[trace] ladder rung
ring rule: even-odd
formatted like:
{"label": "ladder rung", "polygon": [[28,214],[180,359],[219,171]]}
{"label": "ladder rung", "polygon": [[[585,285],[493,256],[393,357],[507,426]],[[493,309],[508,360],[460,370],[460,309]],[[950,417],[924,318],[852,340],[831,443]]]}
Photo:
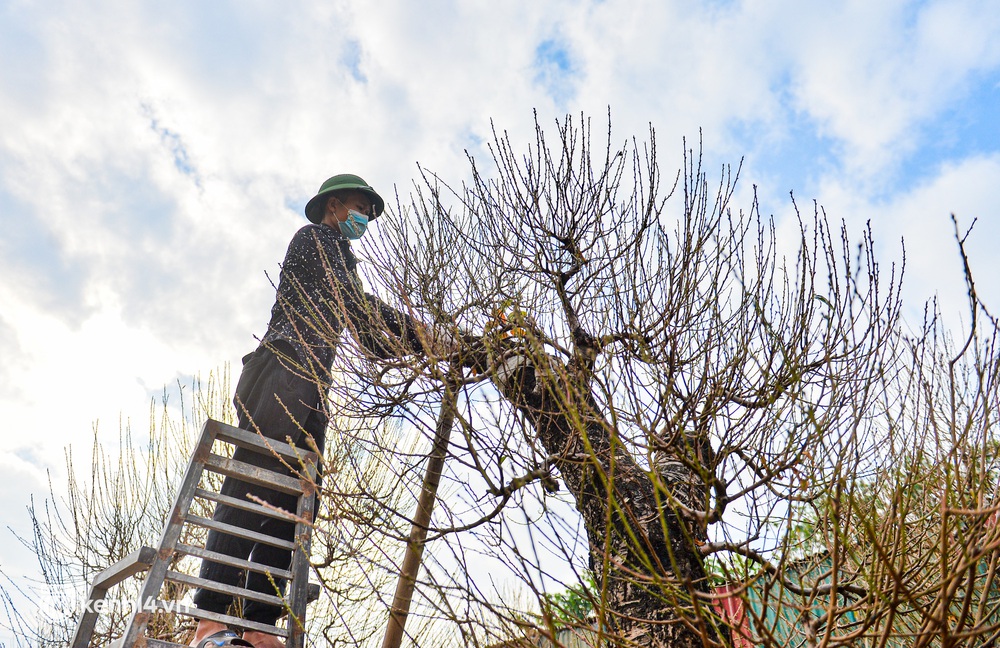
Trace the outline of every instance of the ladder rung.
{"label": "ladder rung", "polygon": [[205,468],[217,473],[245,482],[266,487],[271,489],[290,494],[299,495],[303,493],[303,487],[299,480],[288,476],[245,463],[214,454],[209,454],[205,461]]}
{"label": "ladder rung", "polygon": [[180,615],[213,621],[234,627],[257,631],[279,636],[287,637],[289,633],[286,629],[271,625],[256,622],[229,615],[202,610],[198,608],[177,603],[173,601],[167,602],[157,600],[152,602],[154,607],[161,610],[174,612]]}
{"label": "ladder rung", "polygon": [[177,552],[205,559],[218,563],[262,573],[270,572],[274,576],[291,580],[293,577],[290,571],[264,565],[246,560],[237,559],[227,555],[192,546],[179,543],[176,547]]}
{"label": "ladder rung", "polygon": [[165,580],[203,589],[224,593],[235,597],[248,599],[284,608],[286,604],[285,600],[278,596],[264,593],[197,577],[174,571],[167,571]]}
{"label": "ladder rung", "polygon": [[149,568],[157,553],[153,548],[144,546],[128,555],[103,571],[95,578],[92,584],[92,588],[103,589],[110,588],[133,575]]}
{"label": "ladder rung", "polygon": [[290,550],[295,550],[295,543],[233,525],[218,522],[197,516],[190,515],[186,518],[188,522],[202,527],[215,530],[233,536]]}
{"label": "ladder rung", "polygon": [[199,488],[194,493],[196,497],[222,503],[232,507],[257,513],[277,519],[288,520],[286,521],[297,522],[298,518],[286,511],[265,506],[246,500],[232,497]]}
{"label": "ladder rung", "polygon": [[147,638],[145,644],[147,648],[188,648],[188,646],[184,644],[179,644],[163,640]]}
{"label": "ladder rung", "polygon": [[264,437],[257,433],[215,421],[212,422],[218,429],[216,439],[262,454],[272,455],[277,454],[291,460],[289,464],[293,465],[311,461],[315,466],[317,458],[317,454],[308,448],[299,448],[282,441]]}

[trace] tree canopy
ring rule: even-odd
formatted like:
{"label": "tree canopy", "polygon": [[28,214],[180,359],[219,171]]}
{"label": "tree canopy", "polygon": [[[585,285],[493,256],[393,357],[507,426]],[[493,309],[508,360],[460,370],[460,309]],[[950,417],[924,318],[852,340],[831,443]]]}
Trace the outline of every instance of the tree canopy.
{"label": "tree canopy", "polygon": [[[469,156],[469,176],[460,182],[423,170],[411,193],[378,221],[378,236],[365,239],[363,272],[374,292],[461,342],[459,353],[427,358],[401,346],[388,358],[374,357],[348,335],[341,336],[330,399],[332,418],[314,563],[325,590],[312,630],[335,644],[372,645],[380,641],[403,551],[410,536],[428,454],[444,462],[433,515],[419,544],[426,547],[407,629],[414,644],[527,645],[541,634],[556,643],[560,629],[575,625],[589,641],[621,646],[836,645],[982,645],[1000,629],[994,580],[999,542],[996,524],[997,322],[979,300],[965,262],[972,324],[955,343],[931,304],[916,328],[901,320],[901,267],[878,263],[870,230],[852,234],[817,207],[780,228],[756,203],[733,205],[739,169],[708,177],[697,149],[685,149],[683,168],[671,176],[661,172],[655,134],[616,142],[609,125],[596,136],[584,117],[536,127],[535,142],[521,152],[505,134],[495,133],[486,161]],[[724,597],[741,599],[749,625],[721,611]],[[964,236],[956,225],[957,259],[964,261]]]}

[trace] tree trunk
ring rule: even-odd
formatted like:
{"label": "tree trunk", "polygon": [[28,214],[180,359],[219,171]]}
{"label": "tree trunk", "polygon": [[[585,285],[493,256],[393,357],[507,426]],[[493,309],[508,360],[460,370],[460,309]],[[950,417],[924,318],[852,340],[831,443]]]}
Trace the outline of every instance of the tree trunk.
{"label": "tree trunk", "polygon": [[704,527],[686,518],[670,502],[672,497],[689,510],[704,510],[707,487],[697,473],[672,457],[684,456],[682,448],[662,447],[654,473],[640,466],[619,439],[615,427],[600,410],[590,387],[589,370],[573,361],[565,365],[549,355],[534,356],[518,355],[508,359],[497,372],[496,382],[502,394],[535,426],[537,436],[549,454],[556,457],[555,466],[574,497],[589,537],[591,566],[604,603],[597,605],[598,620],[613,645],[676,647],[723,645],[719,635],[729,636],[714,623],[710,601],[702,595],[710,591],[697,545],[704,540]]}

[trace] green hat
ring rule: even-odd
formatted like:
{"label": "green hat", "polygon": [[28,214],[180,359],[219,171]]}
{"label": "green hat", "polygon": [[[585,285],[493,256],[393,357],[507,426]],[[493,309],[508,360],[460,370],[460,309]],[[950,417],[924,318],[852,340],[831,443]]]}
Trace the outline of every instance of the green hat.
{"label": "green hat", "polygon": [[366,183],[361,177],[351,174],[338,174],[325,181],[321,186],[316,196],[309,200],[305,208],[305,215],[314,223],[320,223],[323,219],[325,211],[323,206],[326,198],[330,193],[345,190],[355,190],[363,192],[370,198],[374,207],[374,218],[379,216],[384,210],[384,201],[373,188]]}

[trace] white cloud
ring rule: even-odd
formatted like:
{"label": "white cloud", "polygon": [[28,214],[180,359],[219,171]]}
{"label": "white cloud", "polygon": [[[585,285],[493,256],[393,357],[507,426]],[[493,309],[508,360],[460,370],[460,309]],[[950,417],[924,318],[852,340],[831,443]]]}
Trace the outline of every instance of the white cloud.
{"label": "white cloud", "polygon": [[845,144],[844,165],[859,179],[868,174],[881,172],[921,144],[920,126],[948,105],[960,100],[972,75],[981,70],[995,68],[1000,60],[1000,45],[995,36],[1000,28],[1000,10],[992,3],[943,1],[918,5],[899,1],[874,3],[860,2],[823,6],[822,10],[799,5],[799,20],[788,26],[784,50],[791,63],[791,87],[795,108],[806,112],[817,124],[821,132]]}
{"label": "white cloud", "polygon": [[[32,591],[38,576],[38,559],[36,554],[24,545],[22,541],[31,542],[31,529],[27,522],[29,518],[28,508],[32,503],[29,497],[31,493],[44,493],[47,487],[46,476],[35,464],[13,454],[0,451],[0,472],[4,477],[0,484],[0,509],[3,513],[3,526],[0,531],[0,581],[13,599],[15,605],[20,612],[25,613],[30,609],[27,597],[38,600],[41,592]],[[0,625],[0,645],[13,647],[18,645],[12,632]],[[23,595],[12,589],[6,579],[24,591]],[[42,498],[36,496],[34,503],[41,511]],[[18,536],[11,532],[10,528],[16,529]],[[0,616],[0,621],[6,621],[6,617]]]}
{"label": "white cloud", "polygon": [[1000,177],[1000,153],[988,156],[979,156],[945,164],[931,177],[909,190],[884,201],[871,201],[842,179],[831,182],[822,188],[828,213],[834,218],[847,220],[852,230],[857,233],[870,220],[883,262],[900,261],[904,244],[906,261],[904,298],[909,307],[906,316],[912,325],[918,326],[922,304],[937,296],[947,323],[954,327],[969,321],[962,266],[950,216],[954,213],[963,236],[975,219],[976,224],[966,246],[978,292],[995,313],[1000,307],[1000,288],[992,278],[1000,275],[1000,264],[992,250],[1000,235],[1000,188],[995,180]]}

